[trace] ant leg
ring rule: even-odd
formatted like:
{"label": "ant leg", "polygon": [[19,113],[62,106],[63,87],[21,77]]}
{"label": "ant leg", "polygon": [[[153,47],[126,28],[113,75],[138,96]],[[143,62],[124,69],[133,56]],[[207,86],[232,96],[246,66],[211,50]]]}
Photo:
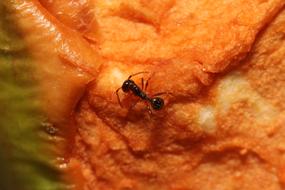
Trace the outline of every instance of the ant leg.
{"label": "ant leg", "polygon": [[169,95],[175,96],[172,94],[174,93],[165,92],[159,92],[161,93],[157,93],[152,95],[153,97],[155,96],[166,95],[164,94]]}
{"label": "ant leg", "polygon": [[148,86],[149,82],[150,78],[151,79],[154,74],[153,72],[150,77],[147,79],[144,91],[147,91]]}
{"label": "ant leg", "polygon": [[141,79],[142,91],[144,91],[144,79],[142,77]]}
{"label": "ant leg", "polygon": [[130,79],[134,76],[144,73],[150,73],[146,71],[141,71],[143,72],[140,72],[133,74],[128,77],[128,81]]}
{"label": "ant leg", "polygon": [[149,77],[146,82],[145,88],[144,91],[147,91],[147,89],[149,82],[150,77]]}
{"label": "ant leg", "polygon": [[147,105],[148,111],[150,116],[153,114],[151,109],[149,105],[150,104]]}
{"label": "ant leg", "polygon": [[120,100],[119,93],[118,95],[119,90],[123,89],[121,87],[116,90],[117,99],[121,107],[123,107]]}

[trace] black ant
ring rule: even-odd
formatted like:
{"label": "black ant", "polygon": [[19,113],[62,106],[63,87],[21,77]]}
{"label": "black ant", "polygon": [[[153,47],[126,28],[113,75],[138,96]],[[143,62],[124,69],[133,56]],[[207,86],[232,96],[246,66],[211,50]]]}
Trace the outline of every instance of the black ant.
{"label": "black ant", "polygon": [[[148,82],[150,78],[147,80],[145,86],[143,78],[141,80],[142,84],[142,88],[141,88],[132,80],[131,79],[133,76],[138,75],[144,73],[149,73],[147,72],[139,72],[129,76],[128,79],[123,82],[122,87],[118,88],[116,91],[117,98],[120,105],[122,108],[122,106],[118,93],[118,91],[122,89],[123,91],[123,92],[127,93],[132,92],[133,94],[134,95],[140,98],[140,99],[148,102],[154,110],[161,110],[164,106],[164,100],[160,97],[158,96],[160,95],[167,94],[165,93],[159,93],[155,94],[151,97],[148,96],[145,92],[148,86]],[[151,110],[148,105],[149,112],[151,113]]]}

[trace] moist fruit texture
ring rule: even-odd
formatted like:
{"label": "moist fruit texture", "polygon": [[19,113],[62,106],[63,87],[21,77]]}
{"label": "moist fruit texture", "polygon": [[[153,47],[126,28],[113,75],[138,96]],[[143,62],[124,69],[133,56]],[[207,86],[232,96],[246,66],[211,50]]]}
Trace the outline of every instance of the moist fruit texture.
{"label": "moist fruit texture", "polygon": [[61,163],[55,159],[55,152],[60,149],[55,148],[53,143],[59,142],[59,138],[47,134],[45,129],[52,129],[52,125],[47,122],[39,105],[38,92],[38,84],[33,77],[33,59],[28,50],[11,16],[8,7],[0,0],[0,94],[0,166],[1,170],[0,175],[0,190],[41,190],[45,189],[54,190],[62,190],[67,188],[67,185],[61,177],[59,169],[56,165]]}
{"label": "moist fruit texture", "polygon": [[[36,77],[41,84],[42,106],[49,116],[50,120],[62,129],[62,133],[73,131],[67,140],[72,148],[68,148],[66,168],[66,172],[72,179],[76,189],[105,190],[116,189],[181,190],[250,189],[282,190],[285,184],[285,87],[285,0],[202,0],[196,1],[178,0],[154,1],[138,0],[97,1],[93,0],[7,0],[6,3],[22,32],[23,37],[36,63]],[[149,115],[145,102],[140,101],[133,107],[137,99],[130,94],[119,93],[123,106],[119,105],[115,92],[130,75],[142,71],[150,72],[132,77],[139,86],[142,78],[149,81],[147,92],[148,96],[165,91],[172,94],[162,96],[165,101],[164,108]]]}

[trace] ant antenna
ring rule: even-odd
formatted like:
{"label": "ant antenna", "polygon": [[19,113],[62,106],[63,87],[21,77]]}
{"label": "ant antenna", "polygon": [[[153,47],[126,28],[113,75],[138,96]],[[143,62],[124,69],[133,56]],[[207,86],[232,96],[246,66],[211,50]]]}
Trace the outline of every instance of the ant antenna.
{"label": "ant antenna", "polygon": [[119,94],[118,93],[120,89],[121,91],[122,87],[121,87],[117,89],[116,92],[117,99],[121,107],[123,107],[121,102],[120,99]]}
{"label": "ant antenna", "polygon": [[134,76],[145,73],[150,73],[146,71],[141,71],[143,72],[140,72],[133,74],[128,77],[128,80],[132,78]]}

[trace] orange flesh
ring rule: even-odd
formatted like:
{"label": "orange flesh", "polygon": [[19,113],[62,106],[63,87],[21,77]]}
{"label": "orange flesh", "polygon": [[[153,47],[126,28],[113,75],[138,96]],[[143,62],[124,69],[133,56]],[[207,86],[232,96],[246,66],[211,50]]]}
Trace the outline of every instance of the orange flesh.
{"label": "orange flesh", "polygon": [[[29,1],[19,0],[9,1],[14,12],[15,16],[38,66],[37,68],[43,88],[43,104],[51,120],[59,126],[67,126],[71,112],[77,123],[72,142],[73,150],[68,154],[69,160],[67,172],[72,177],[77,189],[137,189],[183,190],[234,189],[257,189],[280,190],[284,188],[285,148],[285,74],[285,17],[284,0],[239,0],[235,1],[213,0],[188,1],[184,0],[150,1],[143,0],[131,1],[124,0],[112,1],[78,0]],[[130,109],[136,99],[130,94],[119,93],[124,107],[118,104],[115,92],[130,75],[142,71],[151,72],[134,77],[135,82],[139,85],[142,77],[146,80],[150,78],[147,92],[150,96],[158,92],[172,92],[170,96],[163,96],[166,102],[165,108],[149,116],[145,103],[140,101],[134,108]]]}

